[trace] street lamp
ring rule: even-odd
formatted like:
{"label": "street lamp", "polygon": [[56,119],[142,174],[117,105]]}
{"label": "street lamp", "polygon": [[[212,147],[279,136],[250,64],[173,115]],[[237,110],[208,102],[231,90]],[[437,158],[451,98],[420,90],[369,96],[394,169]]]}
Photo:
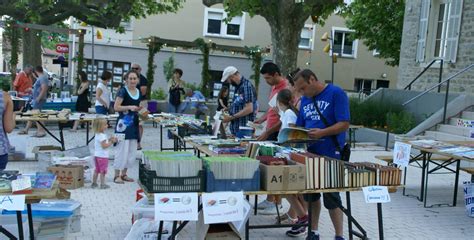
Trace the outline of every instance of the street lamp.
{"label": "street lamp", "polygon": [[321,41],[326,42],[327,40],[331,40],[330,41],[323,49],[324,52],[327,53],[331,52],[331,56],[332,60],[331,59],[332,64],[331,79],[331,84],[334,84],[334,65],[337,61],[337,58],[338,54],[333,52],[334,39],[331,30],[331,36],[329,36],[328,32],[325,32],[321,38]]}

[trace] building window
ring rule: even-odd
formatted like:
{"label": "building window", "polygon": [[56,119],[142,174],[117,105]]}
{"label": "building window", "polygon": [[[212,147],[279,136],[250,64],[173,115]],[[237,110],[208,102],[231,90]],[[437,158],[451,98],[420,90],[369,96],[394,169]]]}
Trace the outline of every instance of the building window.
{"label": "building window", "polygon": [[222,37],[226,38],[243,39],[244,33],[244,25],[245,13],[241,16],[237,16],[233,18],[227,23],[223,20],[227,18],[227,15],[223,9],[207,8],[205,10],[204,28],[203,33],[204,36]]}
{"label": "building window", "polygon": [[386,80],[377,80],[376,85],[376,89],[383,88],[389,88],[390,81]]}
{"label": "building window", "polygon": [[313,42],[314,34],[314,29],[315,31],[314,25],[307,24],[302,30],[300,36],[299,48],[302,49],[310,49],[312,50],[314,46]]}
{"label": "building window", "polygon": [[416,59],[417,62],[429,62],[433,59],[441,58],[449,62],[454,63],[456,60],[462,13],[463,4],[463,0],[422,0],[418,31]]}
{"label": "building window", "polygon": [[356,58],[357,52],[357,48],[358,40],[353,38],[353,31],[349,30],[350,29],[337,28],[333,28],[333,44],[332,51],[339,56],[345,57]]}
{"label": "building window", "polygon": [[372,90],[372,86],[373,80],[369,79],[355,79],[354,86],[354,90],[357,92],[362,92],[368,95],[370,94]]}

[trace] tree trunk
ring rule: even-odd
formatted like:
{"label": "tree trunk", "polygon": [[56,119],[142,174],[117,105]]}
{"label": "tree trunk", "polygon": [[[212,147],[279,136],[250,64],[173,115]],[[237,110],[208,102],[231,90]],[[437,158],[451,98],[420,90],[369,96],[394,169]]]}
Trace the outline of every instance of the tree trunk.
{"label": "tree trunk", "polygon": [[23,65],[30,64],[34,67],[38,66],[42,66],[42,62],[41,39],[41,31],[30,29],[27,31],[23,31]]}

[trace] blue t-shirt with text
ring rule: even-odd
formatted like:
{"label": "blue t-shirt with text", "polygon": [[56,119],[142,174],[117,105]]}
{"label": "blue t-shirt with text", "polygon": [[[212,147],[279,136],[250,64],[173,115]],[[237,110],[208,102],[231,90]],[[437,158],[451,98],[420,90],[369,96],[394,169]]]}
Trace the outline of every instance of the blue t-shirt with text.
{"label": "blue t-shirt with text", "polygon": [[[313,98],[302,97],[300,109],[297,120],[296,125],[301,127],[310,128],[316,128],[323,129],[333,125],[338,122],[350,121],[349,104],[347,95],[342,89],[329,83],[322,92]],[[336,148],[331,136],[327,136],[318,141],[308,146],[308,151],[317,154],[340,159],[340,155]],[[345,132],[337,134],[337,139],[340,147],[342,148],[345,143]],[[324,116],[329,126],[326,125],[320,118],[319,114],[314,106],[314,102],[317,102],[320,111]]]}

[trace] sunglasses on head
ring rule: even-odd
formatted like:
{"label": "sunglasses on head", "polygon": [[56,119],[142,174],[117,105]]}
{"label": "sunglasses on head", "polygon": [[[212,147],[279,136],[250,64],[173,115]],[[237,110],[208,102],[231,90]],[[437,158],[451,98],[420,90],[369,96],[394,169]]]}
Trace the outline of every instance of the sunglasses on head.
{"label": "sunglasses on head", "polygon": [[139,70],[141,68],[130,68],[133,70]]}

